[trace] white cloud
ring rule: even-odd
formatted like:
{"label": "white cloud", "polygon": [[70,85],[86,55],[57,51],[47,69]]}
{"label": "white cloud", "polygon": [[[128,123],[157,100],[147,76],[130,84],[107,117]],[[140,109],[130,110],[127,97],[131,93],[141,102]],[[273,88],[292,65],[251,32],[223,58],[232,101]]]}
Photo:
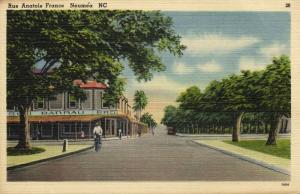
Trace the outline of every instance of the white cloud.
{"label": "white cloud", "polygon": [[188,86],[184,84],[180,83],[179,83],[168,78],[164,75],[157,75],[159,76],[155,76],[151,81],[145,82],[140,83],[134,80],[133,79],[133,84],[131,84],[131,87],[137,89],[142,89],[146,91],[152,91],[162,92],[169,91],[167,92],[177,93],[181,91],[184,91]]}
{"label": "white cloud", "polygon": [[192,73],[193,71],[193,69],[187,65],[183,63],[176,63],[178,64],[174,64],[173,67],[173,71],[178,74],[185,74]]}
{"label": "white cloud", "polygon": [[220,64],[217,63],[213,60],[209,62],[204,64],[197,65],[197,68],[203,72],[211,73],[215,73],[220,72],[224,69],[223,68]]}
{"label": "white cloud", "polygon": [[287,45],[276,42],[275,42],[272,44],[267,46],[260,49],[260,54],[261,54],[270,59],[270,58],[275,57],[277,57],[283,54],[288,54],[288,50]]}
{"label": "white cloud", "polygon": [[242,70],[249,70],[253,71],[256,70],[261,70],[265,68],[268,63],[267,61],[262,60],[258,60],[254,58],[246,57],[241,57],[239,61],[239,68],[240,72]]}
{"label": "white cloud", "polygon": [[259,49],[259,54],[262,55],[258,58],[252,57],[247,56],[246,58],[245,56],[240,58],[239,62],[239,66],[240,70],[260,70],[264,69],[267,65],[271,63],[271,59],[274,57],[277,57],[283,54],[289,54],[287,45],[277,42],[276,42],[271,43],[273,44],[267,45]]}
{"label": "white cloud", "polygon": [[224,54],[233,52],[253,45],[261,41],[260,40],[260,39],[250,36],[235,37],[225,36],[221,34],[204,34],[206,35],[190,36],[185,37],[182,39],[182,43],[187,46],[187,52],[190,52],[194,54],[212,54],[210,53],[219,54]]}

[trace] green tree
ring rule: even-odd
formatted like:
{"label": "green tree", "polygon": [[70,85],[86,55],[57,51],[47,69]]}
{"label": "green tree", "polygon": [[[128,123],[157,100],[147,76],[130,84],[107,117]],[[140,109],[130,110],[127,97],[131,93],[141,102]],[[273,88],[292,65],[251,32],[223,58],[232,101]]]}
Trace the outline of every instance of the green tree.
{"label": "green tree", "polygon": [[291,115],[291,81],[290,64],[290,60],[288,56],[282,55],[283,56],[273,58],[272,64],[268,65],[262,76],[260,81],[262,86],[259,90],[259,94],[261,97],[259,101],[259,104],[262,110],[267,111],[271,122],[270,123],[271,127],[270,127],[268,139],[266,143],[268,145],[272,145],[276,144],[276,137],[279,130],[281,118],[285,115],[285,116],[290,117]]}
{"label": "green tree", "polygon": [[149,128],[151,129],[156,127],[157,126],[157,122],[154,120],[153,115],[147,112],[148,113],[144,113],[141,117],[140,121],[148,125],[148,129]]}
{"label": "green tree", "polygon": [[198,106],[198,102],[202,95],[200,89],[196,86],[192,86],[188,88],[187,87],[186,91],[182,92],[178,97],[176,101],[180,103],[180,107],[182,108],[189,109],[193,109]]}
{"label": "green tree", "polygon": [[259,71],[249,72],[251,71],[242,71],[240,76],[234,76],[230,77],[230,79],[225,81],[225,98],[227,102],[224,108],[225,111],[230,111],[232,114],[233,122],[232,141],[239,141],[240,132],[241,128],[241,124],[242,118],[245,112],[253,111],[257,111],[259,108],[257,102],[259,99],[257,94],[257,90],[261,87],[264,87],[259,83],[261,72]]}
{"label": "green tree", "polygon": [[134,95],[134,102],[133,109],[137,112],[138,120],[142,119],[141,118],[141,115],[143,108],[144,110],[148,103],[148,100],[146,94],[141,90],[137,90]]}
{"label": "green tree", "polygon": [[178,97],[176,101],[179,102],[179,107],[177,110],[177,115],[175,116],[179,117],[178,120],[183,122],[180,125],[178,122],[177,127],[181,127],[181,130],[186,131],[191,129],[193,134],[195,132],[195,128],[197,125],[197,117],[199,113],[199,108],[198,110],[199,104],[199,100],[202,96],[201,91],[197,86],[192,86],[188,88],[187,87],[186,91],[182,92]]}
{"label": "green tree", "polygon": [[201,93],[200,89],[196,86],[192,86],[188,88],[177,97],[176,101],[179,102],[181,108],[188,109],[194,109],[198,106],[199,102],[199,98],[200,99],[202,94]]}
{"label": "green tree", "polygon": [[137,79],[146,81],[151,80],[154,72],[165,70],[165,66],[157,54],[162,51],[168,51],[175,55],[182,55],[182,51],[185,47],[180,44],[180,38],[172,28],[172,19],[157,11],[112,11],[108,10],[94,11],[75,11],[71,10],[65,11],[23,10],[8,10],[7,15],[7,101],[10,105],[18,107],[21,125],[19,142],[16,147],[26,149],[30,148],[28,115],[34,99],[41,98],[52,98],[58,93],[66,91],[73,93],[79,98],[84,99],[84,94],[78,86],[73,84],[73,80],[78,79],[85,81],[90,78],[105,83],[109,86],[106,97],[109,96],[112,104],[116,102],[124,89],[124,80],[119,78],[125,63],[132,69]]}
{"label": "green tree", "polygon": [[[261,75],[261,72],[242,71],[240,75],[232,75],[219,81],[214,80],[208,85],[203,93],[195,86],[188,88],[185,92],[181,93],[177,100],[180,104],[179,107],[187,111],[188,115],[185,121],[188,128],[194,128],[195,124],[198,127],[201,121],[206,132],[211,132],[224,131],[224,127],[230,120],[232,128],[232,141],[239,141],[241,122],[244,113],[248,111],[253,111],[257,110],[257,89],[259,86],[259,79]],[[230,118],[227,116],[230,115]]]}
{"label": "green tree", "polygon": [[161,124],[163,124],[167,126],[174,127],[176,126],[176,116],[177,108],[175,106],[169,105],[164,108],[164,115],[161,121]]}

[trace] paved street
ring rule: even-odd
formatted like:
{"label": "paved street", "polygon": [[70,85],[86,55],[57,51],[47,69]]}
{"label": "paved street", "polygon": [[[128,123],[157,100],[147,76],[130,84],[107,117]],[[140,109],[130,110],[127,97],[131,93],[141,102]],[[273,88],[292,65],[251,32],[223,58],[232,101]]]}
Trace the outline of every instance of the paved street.
{"label": "paved street", "polygon": [[285,181],[290,179],[290,177],[265,168],[199,145],[190,141],[194,138],[188,137],[167,136],[163,129],[159,129],[154,136],[148,134],[141,137],[142,138],[105,141],[102,148],[101,152],[97,153],[93,150],[48,162],[39,164],[29,167],[8,171],[8,181],[95,181],[99,180],[104,181],[120,180],[125,181],[176,181],[194,180],[205,181]]}

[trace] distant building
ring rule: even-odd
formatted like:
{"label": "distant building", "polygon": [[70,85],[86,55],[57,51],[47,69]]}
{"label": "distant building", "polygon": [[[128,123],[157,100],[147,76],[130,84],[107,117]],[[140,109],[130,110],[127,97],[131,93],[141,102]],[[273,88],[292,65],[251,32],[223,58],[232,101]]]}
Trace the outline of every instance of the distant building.
{"label": "distant building", "polygon": [[[109,107],[103,98],[103,94],[107,88],[105,84],[94,81],[88,81],[85,83],[79,80],[75,80],[74,83],[79,85],[83,89],[86,94],[87,98],[85,101],[76,100],[75,96],[67,92],[58,94],[55,100],[50,100],[46,98],[40,98],[34,101],[29,117],[30,129],[30,135],[32,139],[38,138],[43,139],[57,139],[70,138],[74,139],[93,138],[92,130],[97,122],[100,122],[103,129],[103,136],[108,137],[117,136],[117,130],[121,128],[123,135],[128,136],[135,135],[140,127],[144,132],[147,130],[146,125],[139,122],[132,116],[133,114],[132,109],[125,97],[120,98],[118,103],[114,107]],[[7,116],[7,135],[8,139],[17,139],[19,134],[19,114],[15,107],[8,105]]]}
{"label": "distant building", "polygon": [[285,117],[287,116],[282,116],[280,125],[279,129],[279,133],[290,133],[291,131],[291,118]]}

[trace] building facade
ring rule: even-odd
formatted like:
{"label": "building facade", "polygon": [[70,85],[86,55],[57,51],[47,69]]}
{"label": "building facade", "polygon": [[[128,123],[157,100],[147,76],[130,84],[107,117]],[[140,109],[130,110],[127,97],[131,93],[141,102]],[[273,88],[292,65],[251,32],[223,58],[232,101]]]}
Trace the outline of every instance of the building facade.
{"label": "building facade", "polygon": [[[43,98],[35,100],[32,106],[29,118],[30,128],[30,135],[32,139],[63,139],[67,138],[76,139],[86,139],[93,138],[93,129],[96,123],[99,122],[103,130],[103,136],[106,137],[118,136],[118,129],[122,129],[122,136],[131,136],[137,134],[138,129],[147,132],[147,126],[139,122],[134,118],[132,109],[125,97],[120,98],[118,103],[114,107],[109,107],[103,98],[104,93],[107,86],[104,84],[93,81],[88,81],[85,83],[75,79],[74,83],[79,85],[84,91],[87,97],[85,101],[76,100],[75,96],[67,92],[58,94],[55,100],[51,100]],[[19,134],[20,127],[19,122],[19,113],[15,108],[8,105],[7,109],[7,135],[8,139],[17,139]]]}

